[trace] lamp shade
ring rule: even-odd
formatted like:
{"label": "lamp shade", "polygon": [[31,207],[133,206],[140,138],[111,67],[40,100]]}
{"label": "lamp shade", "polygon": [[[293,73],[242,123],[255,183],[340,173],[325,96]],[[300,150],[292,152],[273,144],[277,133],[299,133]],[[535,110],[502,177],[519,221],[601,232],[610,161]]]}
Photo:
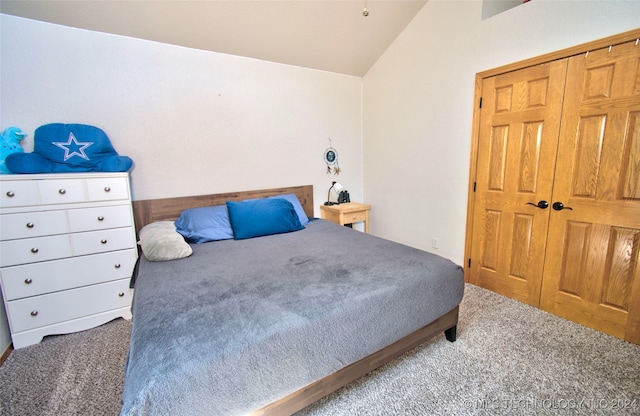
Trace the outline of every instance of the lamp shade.
{"label": "lamp shade", "polygon": [[339,194],[343,189],[344,191],[344,186],[336,182],[333,186],[334,191]]}

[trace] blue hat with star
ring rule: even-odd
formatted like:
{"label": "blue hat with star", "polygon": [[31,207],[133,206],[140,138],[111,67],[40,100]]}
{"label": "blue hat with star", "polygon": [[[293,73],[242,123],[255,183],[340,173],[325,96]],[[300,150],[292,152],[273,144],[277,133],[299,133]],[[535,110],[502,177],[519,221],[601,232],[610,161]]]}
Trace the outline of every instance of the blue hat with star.
{"label": "blue hat with star", "polygon": [[128,171],[134,162],[128,157],[118,155],[104,131],[94,126],[82,124],[71,124],[54,123],[41,126],[36,129],[34,136],[34,153],[24,153],[9,155],[6,160],[7,168],[13,173],[52,173],[75,172],[121,172]]}

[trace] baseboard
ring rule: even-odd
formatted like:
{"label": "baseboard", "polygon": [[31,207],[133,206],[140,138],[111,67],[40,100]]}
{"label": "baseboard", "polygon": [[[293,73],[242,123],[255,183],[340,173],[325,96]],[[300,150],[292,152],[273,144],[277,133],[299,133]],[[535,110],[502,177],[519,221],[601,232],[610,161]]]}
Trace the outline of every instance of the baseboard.
{"label": "baseboard", "polygon": [[9,344],[9,345],[0,357],[0,366],[2,365],[13,349],[13,345],[11,344]]}

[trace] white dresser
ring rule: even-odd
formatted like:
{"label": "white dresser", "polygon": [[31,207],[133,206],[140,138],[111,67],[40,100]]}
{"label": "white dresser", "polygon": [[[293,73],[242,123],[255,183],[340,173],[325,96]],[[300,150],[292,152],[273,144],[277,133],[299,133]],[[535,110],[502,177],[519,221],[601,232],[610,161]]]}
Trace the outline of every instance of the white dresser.
{"label": "white dresser", "polygon": [[0,281],[14,349],[20,348],[40,342],[43,336],[68,333],[92,328],[119,317],[131,319],[130,307],[132,295],[129,282],[137,257],[136,241],[130,195],[128,173],[71,173],[67,174],[0,175]]}

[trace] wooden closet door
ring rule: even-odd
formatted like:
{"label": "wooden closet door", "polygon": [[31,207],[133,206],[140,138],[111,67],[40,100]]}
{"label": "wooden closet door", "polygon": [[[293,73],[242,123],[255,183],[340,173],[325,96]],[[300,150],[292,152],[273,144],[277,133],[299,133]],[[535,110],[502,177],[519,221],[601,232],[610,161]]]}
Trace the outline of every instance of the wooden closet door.
{"label": "wooden closet door", "polygon": [[480,286],[538,307],[539,302],[550,208],[567,60],[563,59],[483,79],[476,173],[470,268],[470,282]]}
{"label": "wooden closet door", "polygon": [[565,208],[561,210],[551,210],[541,301],[541,308],[558,315],[635,343],[640,343],[640,269],[639,262],[640,240],[640,45],[631,42],[569,58],[563,117],[559,143],[552,203],[561,202]]}

